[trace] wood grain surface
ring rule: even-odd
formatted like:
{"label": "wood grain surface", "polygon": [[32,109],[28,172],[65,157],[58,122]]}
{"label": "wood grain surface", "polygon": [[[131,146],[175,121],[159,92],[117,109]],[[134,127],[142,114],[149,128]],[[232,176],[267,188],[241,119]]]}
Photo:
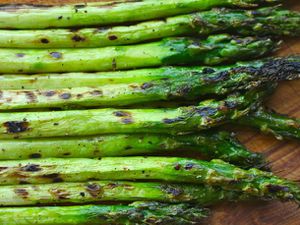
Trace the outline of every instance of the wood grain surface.
{"label": "wood grain surface", "polygon": [[[286,203],[274,202],[268,203],[260,202],[258,203],[226,203],[213,208],[214,212],[206,223],[212,225],[300,225],[300,210],[298,206],[292,203]],[[293,180],[300,181],[300,141],[278,141],[274,138],[270,136],[262,135],[252,130],[239,130],[239,139],[251,150],[264,153],[271,163],[274,173],[280,176]],[[281,113],[300,118],[300,81],[283,82],[267,104],[270,107]],[[282,49],[275,54],[279,55],[300,54],[300,37],[293,39],[286,39],[283,44]],[[76,0],[0,0],[0,3],[24,3],[47,4],[62,4],[68,2],[85,2]],[[288,8],[300,11],[300,0],[291,0],[284,3]]]}

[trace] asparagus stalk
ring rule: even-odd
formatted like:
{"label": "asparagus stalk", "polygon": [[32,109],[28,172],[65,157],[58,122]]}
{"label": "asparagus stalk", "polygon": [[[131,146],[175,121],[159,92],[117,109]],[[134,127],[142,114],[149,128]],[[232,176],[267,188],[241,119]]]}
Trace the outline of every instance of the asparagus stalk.
{"label": "asparagus stalk", "polygon": [[[44,137],[77,136],[119,133],[158,133],[183,134],[210,128],[240,117],[244,115],[261,100],[267,94],[268,90],[261,90],[253,89],[241,96],[239,93],[228,96],[225,100],[207,100],[202,102],[197,106],[180,107],[173,109],[100,109],[44,112],[27,112],[5,113],[0,113],[0,138],[4,139],[19,138]],[[66,98],[69,94],[65,93],[61,96]]]}
{"label": "asparagus stalk", "polygon": [[[244,65],[240,63],[234,66],[217,68],[217,70],[202,67],[188,68],[181,67],[143,70],[149,73],[155,78],[162,77],[158,80],[136,83],[132,76],[131,83],[106,85],[95,87],[72,87],[59,89],[15,90],[2,90],[0,101],[0,110],[9,110],[37,108],[63,108],[86,107],[93,107],[97,106],[106,107],[115,107],[135,105],[140,105],[148,102],[180,100],[185,101],[197,100],[201,96],[205,96],[210,94],[217,95],[224,95],[239,90],[255,88],[265,82],[275,82],[281,80],[293,79],[300,77],[300,56],[275,59],[271,59],[264,61],[258,61],[259,64],[252,66],[256,61]],[[210,74],[204,73],[211,70]],[[134,76],[138,71],[133,71]],[[165,78],[162,74],[166,74]],[[73,84],[69,83],[70,87]]]}
{"label": "asparagus stalk", "polygon": [[204,10],[219,6],[238,7],[252,7],[266,3],[276,3],[280,0],[214,0],[207,1],[205,0],[153,0],[131,1],[127,2],[123,0],[92,3],[84,3],[75,5],[53,6],[40,6],[30,5],[26,6],[20,5],[5,5],[0,8],[0,28],[9,29],[37,29],[53,27],[73,27],[97,25],[107,25],[115,23],[119,23],[141,21],[158,18]]}
{"label": "asparagus stalk", "polygon": [[189,38],[167,38],[157,42],[136,45],[99,48],[79,49],[0,49],[0,73],[37,73],[60,72],[72,72],[103,71],[135,68],[167,65],[188,64],[193,63],[211,65],[232,61],[258,57],[270,52],[277,48],[278,43],[266,38],[256,38],[252,37],[240,38],[223,34],[219,35],[211,36],[204,40]]}
{"label": "asparagus stalk", "polygon": [[208,210],[195,206],[187,204],[176,204],[172,205],[155,202],[135,202],[129,205],[96,205],[74,206],[39,207],[27,207],[1,208],[0,215],[0,223],[3,225],[30,225],[34,224],[45,225],[75,225],[88,224],[107,225],[105,224],[116,225],[123,224],[130,225],[134,225],[138,224],[143,225],[156,225],[168,223],[173,225],[191,225],[199,223],[204,218],[208,216]]}
{"label": "asparagus stalk", "polygon": [[[296,55],[295,56],[270,58],[236,63],[231,65],[208,67],[206,66],[202,67],[198,66],[188,67],[166,67],[142,69],[123,71],[106,72],[84,73],[54,73],[30,75],[28,74],[8,74],[0,75],[0,88],[2,91],[7,90],[22,90],[26,89],[30,90],[35,89],[43,90],[50,89],[58,89],[80,87],[99,87],[105,85],[140,83],[145,83],[169,80],[176,80],[185,77],[188,79],[192,77],[196,77],[199,84],[206,85],[204,91],[210,93],[217,92],[222,93],[224,88],[230,88],[237,83],[242,86],[243,89],[253,85],[252,80],[271,81],[291,80],[299,78],[300,70],[299,66],[300,62],[300,57]],[[216,84],[221,86],[215,86]]]}
{"label": "asparagus stalk", "polygon": [[277,177],[270,173],[261,171],[257,169],[244,170],[219,160],[205,161],[184,158],[168,157],[110,157],[99,159],[84,159],[80,158],[74,159],[61,159],[57,158],[5,161],[0,162],[1,173],[0,180],[0,185],[12,185],[26,182],[32,184],[59,182],[81,182],[89,180],[157,180],[182,183],[185,182],[199,184],[208,184],[214,186],[222,186],[225,190],[241,192],[250,196],[262,197],[272,199],[291,200],[300,201],[300,190],[299,186],[292,182]]}
{"label": "asparagus stalk", "polygon": [[183,152],[194,152],[209,159],[218,158],[246,168],[253,167],[261,167],[267,164],[262,154],[250,152],[244,146],[239,143],[235,137],[227,132],[221,131],[207,131],[193,135],[175,136],[160,134],[135,134],[131,135],[125,134],[107,135],[87,137],[67,137],[59,138],[0,140],[0,150],[1,148],[0,160],[26,159],[31,158],[49,158],[53,157],[62,158],[94,158],[112,156],[118,156],[139,155],[163,153],[169,153],[174,151]]}
{"label": "asparagus stalk", "polygon": [[262,107],[256,110],[248,115],[243,117],[236,121],[236,123],[243,125],[251,126],[260,129],[264,133],[269,133],[274,135],[277,139],[281,140],[284,138],[291,138],[300,139],[300,120],[298,119],[290,118],[286,116],[273,112]]}
{"label": "asparagus stalk", "polygon": [[86,183],[59,183],[32,185],[25,185],[3,186],[0,187],[0,206],[11,206],[50,205],[77,204],[85,204],[90,203],[120,201],[124,202],[141,201],[157,201],[167,203],[184,203],[182,202],[196,203],[205,206],[211,205],[223,201],[235,201],[252,199],[252,197],[236,191],[226,191],[219,187],[215,187],[202,185],[182,184],[167,184],[150,182],[146,182],[104,181],[94,181]]}
{"label": "asparagus stalk", "polygon": [[166,37],[193,35],[208,35],[213,33],[228,32],[232,32],[244,35],[281,35],[296,36],[300,34],[300,30],[298,25],[300,22],[300,13],[281,9],[277,7],[268,7],[255,10],[219,9],[168,18],[162,21],[155,21],[145,22],[129,26],[117,26],[110,28],[99,28],[63,29],[31,30],[7,30],[0,32],[0,47],[7,48],[49,48],[100,47],[122,45],[133,44]]}

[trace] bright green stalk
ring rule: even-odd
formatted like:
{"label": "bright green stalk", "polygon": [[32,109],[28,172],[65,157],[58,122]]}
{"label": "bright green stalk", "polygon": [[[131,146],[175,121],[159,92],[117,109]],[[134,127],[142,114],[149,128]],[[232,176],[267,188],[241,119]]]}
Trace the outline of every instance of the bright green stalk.
{"label": "bright green stalk", "polygon": [[7,5],[0,7],[0,29],[36,29],[54,27],[72,27],[98,25],[108,25],[118,23],[141,21],[188,13],[198,11],[206,10],[217,6],[240,7],[252,7],[266,3],[276,3],[280,1],[276,0],[152,0],[132,1],[126,2],[123,0],[116,1],[89,3],[84,3],[75,5],[53,6],[37,6],[31,5],[27,6],[19,5]]}
{"label": "bright green stalk", "polygon": [[10,206],[49,205],[74,204],[82,204],[102,202],[111,202],[115,201],[119,202],[146,201],[157,201],[167,203],[180,203],[184,202],[195,203],[204,206],[212,205],[222,201],[241,201],[251,199],[253,198],[249,195],[234,191],[226,191],[221,188],[202,185],[182,184],[168,184],[149,182],[137,182],[115,181],[93,181],[86,183],[54,183],[50,184],[2,186],[0,186],[0,206]]}
{"label": "bright green stalk", "polygon": [[210,128],[240,117],[248,113],[250,109],[256,105],[269,92],[265,87],[264,90],[251,90],[244,95],[236,94],[231,95],[223,100],[207,100],[202,102],[197,106],[180,107],[173,109],[98,109],[84,110],[62,111],[38,112],[32,112],[0,113],[0,139],[40,137],[79,136],[119,133],[158,133],[183,134]]}
{"label": "bright green stalk", "polygon": [[89,180],[158,180],[170,182],[208,184],[214,186],[220,186],[226,190],[242,192],[251,196],[261,197],[273,199],[289,200],[300,201],[300,189],[298,185],[289,181],[279,178],[270,173],[261,171],[257,169],[244,170],[219,160],[205,161],[184,158],[168,157],[111,157],[113,158],[89,159],[83,158],[61,159],[57,158],[5,161],[0,162],[1,173],[0,178],[1,185],[12,185],[22,183],[36,184],[58,182],[81,182]]}
{"label": "bright green stalk", "polygon": [[[296,57],[278,58],[243,64],[241,63],[234,66],[217,68],[197,67],[189,68],[181,67],[141,70],[142,74],[147,71],[155,79],[162,77],[158,80],[145,81],[138,83],[133,78],[127,83],[115,84],[111,84],[95,87],[71,87],[73,83],[69,83],[69,88],[55,89],[42,89],[32,90],[28,89],[16,90],[1,90],[0,110],[9,110],[43,108],[63,108],[67,109],[79,107],[103,107],[138,106],[149,102],[166,101],[187,101],[198,100],[200,96],[215,95],[223,95],[231,93],[235,91],[254,88],[265,82],[270,83],[275,83],[279,80],[293,79],[299,77],[300,71],[300,56]],[[133,75],[137,74],[137,71],[132,71]],[[123,72],[115,72],[118,74]]]}
{"label": "bright green stalk", "polygon": [[37,207],[1,208],[0,213],[0,223],[3,225],[30,225],[34,224],[45,225],[78,225],[87,224],[108,225],[106,224],[115,225],[125,224],[128,225],[162,225],[166,223],[174,225],[193,225],[199,223],[204,218],[208,216],[208,210],[193,205],[185,204],[176,204],[172,205],[154,202],[136,202],[129,205],[96,205],[74,206]]}
{"label": "bright green stalk", "polygon": [[53,157],[62,158],[95,158],[111,156],[145,155],[178,152],[182,153],[193,152],[205,157],[209,159],[218,158],[246,168],[251,167],[260,167],[267,164],[261,154],[249,151],[234,138],[234,136],[226,132],[207,131],[205,132],[193,135],[175,136],[159,134],[135,134],[131,135],[125,134],[107,135],[87,137],[75,137],[51,138],[4,140],[0,140],[0,150],[1,148],[0,160],[26,159],[31,158],[49,158]]}
{"label": "bright green stalk", "polygon": [[269,133],[274,135],[277,139],[281,140],[284,138],[291,138],[300,139],[300,120],[298,119],[290,118],[284,115],[279,114],[265,109],[261,107],[248,115],[243,117],[236,121],[236,123],[243,125],[251,126],[260,129],[264,133]]}
{"label": "bright green stalk", "polygon": [[296,55],[294,56],[270,58],[245,62],[240,62],[231,65],[208,67],[192,66],[194,67],[166,67],[142,69],[122,71],[86,73],[67,73],[51,74],[53,73],[32,75],[26,74],[8,74],[0,75],[0,90],[14,90],[35,89],[44,90],[80,87],[91,87],[95,88],[104,85],[140,83],[145,83],[170,80],[169,81],[181,79],[184,77],[188,79],[195,77],[198,79],[196,83],[203,85],[204,91],[208,93],[225,93],[226,89],[231,88],[238,84],[245,88],[252,85],[251,80],[273,81],[278,80],[290,80],[299,78],[300,70],[300,57]]}
{"label": "bright green stalk", "polygon": [[91,47],[102,47],[109,46],[124,45],[150,41],[161,38],[176,36],[198,35],[205,36],[213,33],[228,32],[237,33],[243,35],[281,35],[296,36],[300,34],[300,13],[273,7],[254,10],[218,9],[186,15],[182,15],[165,19],[160,21],[155,21],[145,22],[129,26],[117,26],[109,28],[101,28],[61,29],[33,30],[2,30],[0,33],[0,47],[7,48],[58,48]]}
{"label": "bright green stalk", "polygon": [[224,34],[220,35],[211,36],[204,40],[189,38],[168,38],[157,42],[135,45],[99,48],[77,49],[0,49],[0,73],[37,73],[60,72],[75,72],[104,71],[168,65],[189,64],[195,63],[199,64],[212,65],[227,62],[258,57],[270,52],[277,48],[279,42],[274,42],[267,38],[257,38],[253,37],[239,38]]}

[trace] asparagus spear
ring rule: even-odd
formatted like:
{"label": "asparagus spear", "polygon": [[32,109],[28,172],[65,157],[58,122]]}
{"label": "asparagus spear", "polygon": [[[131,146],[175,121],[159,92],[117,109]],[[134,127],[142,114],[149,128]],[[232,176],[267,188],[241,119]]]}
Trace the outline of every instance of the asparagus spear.
{"label": "asparagus spear", "polygon": [[[118,133],[158,133],[183,134],[210,128],[240,117],[244,115],[261,100],[267,94],[268,90],[263,87],[264,90],[253,89],[242,95],[238,93],[230,95],[225,100],[207,100],[202,102],[197,106],[180,107],[173,109],[100,109],[44,112],[28,112],[6,113],[0,113],[0,138],[4,139],[7,138],[57,137],[62,136],[79,136]],[[64,98],[68,98],[68,92],[61,95]]]}
{"label": "asparagus spear", "polygon": [[243,125],[251,126],[260,129],[264,133],[269,133],[274,135],[277,139],[281,140],[286,137],[291,138],[300,139],[300,120],[298,119],[290,118],[286,116],[273,112],[262,107],[256,110],[248,115],[243,117],[236,121],[236,123]]}
{"label": "asparagus spear", "polygon": [[166,65],[189,64],[193,63],[211,65],[232,61],[258,57],[266,54],[277,48],[278,43],[266,38],[256,38],[252,37],[240,38],[224,34],[211,36],[204,40],[189,38],[167,38],[157,42],[136,45],[99,48],[81,49],[0,49],[0,73],[39,73],[55,72],[102,71]]}
{"label": "asparagus spear", "polygon": [[0,187],[0,206],[19,206],[40,205],[83,204],[88,203],[120,201],[124,202],[141,201],[156,201],[168,203],[184,203],[182,202],[196,203],[205,206],[211,205],[223,201],[235,201],[252,199],[252,197],[242,193],[234,191],[226,191],[219,187],[215,187],[202,185],[182,184],[167,184],[150,182],[146,182],[102,181],[94,181],[86,183],[59,183],[32,185],[25,185],[3,186]]}
{"label": "asparagus spear", "polygon": [[194,135],[174,136],[159,134],[135,134],[131,135],[125,134],[107,135],[87,137],[71,137],[40,139],[0,140],[0,147],[1,151],[0,160],[24,159],[33,158],[48,158],[52,157],[65,158],[94,158],[112,156],[120,156],[152,154],[170,152],[178,150],[181,152],[195,152],[209,159],[218,158],[246,168],[253,167],[261,167],[267,164],[261,154],[248,151],[244,146],[240,144],[234,136],[224,131],[208,131]]}
{"label": "asparagus spear", "polygon": [[300,22],[300,13],[281,9],[277,7],[268,7],[255,10],[219,9],[168,18],[162,21],[155,21],[145,22],[129,26],[118,26],[110,28],[99,28],[63,29],[33,30],[3,30],[0,34],[0,47],[7,48],[61,48],[84,47],[100,47],[122,45],[144,42],[161,38],[175,36],[198,35],[208,35],[213,33],[228,32],[232,32],[244,35],[283,35],[296,36],[300,34],[300,30],[298,25]]}
{"label": "asparagus spear", "polygon": [[146,0],[125,2],[124,0],[119,0],[117,1],[103,2],[76,4],[78,5],[50,6],[40,6],[30,5],[26,6],[20,5],[5,5],[0,8],[0,28],[8,29],[30,29],[56,27],[72,27],[96,25],[106,25],[115,23],[119,23],[141,21],[158,18],[204,10],[219,6],[246,7],[252,7],[266,3],[276,3],[280,0],[214,0],[207,1],[205,0]]}
{"label": "asparagus spear", "polygon": [[[191,77],[195,77],[199,80],[195,83],[205,85],[206,89],[222,93],[223,87],[230,88],[236,83],[247,89],[248,81],[252,86],[251,80],[273,81],[290,80],[299,78],[300,70],[300,56],[296,56],[270,58],[236,63],[231,65],[208,67],[206,66],[202,67],[198,66],[188,67],[166,67],[142,69],[123,71],[106,72],[84,73],[80,73],[38,74],[34,75],[24,74],[8,74],[0,75],[0,88],[2,91],[6,90],[37,89],[41,90],[50,89],[58,89],[80,87],[99,87],[103,85],[125,84],[136,83],[145,83],[169,80],[171,81],[185,77],[188,79]],[[216,84],[221,85],[214,88]]]}
{"label": "asparagus spear", "polygon": [[[252,66],[255,62],[249,63],[244,65],[240,63],[235,66],[217,68],[217,71],[207,68],[200,67],[188,68],[176,68],[150,69],[142,71],[142,73],[146,71],[155,78],[162,77],[158,80],[137,83],[132,80],[135,83],[130,83],[106,85],[95,87],[79,87],[58,89],[18,90],[2,90],[0,102],[0,110],[9,110],[39,108],[60,108],[91,107],[96,106],[107,107],[112,106],[114,107],[136,105],[137,106],[148,102],[177,100],[198,100],[199,96],[203,96],[211,94],[216,95],[224,95],[239,90],[255,88],[265,82],[274,82],[282,80],[298,78],[300,75],[300,56],[281,58],[270,59],[265,61],[258,61],[259,64]],[[204,73],[210,70],[210,74]],[[138,73],[133,70],[133,74]],[[63,97],[67,93],[67,98]],[[165,78],[162,74],[166,74]]]}
{"label": "asparagus spear", "polygon": [[30,225],[34,224],[45,225],[77,225],[88,224],[107,225],[105,224],[116,225],[124,224],[129,225],[162,225],[167,223],[177,225],[191,225],[199,223],[204,218],[208,216],[208,210],[193,205],[185,204],[176,204],[172,205],[155,202],[135,202],[129,205],[96,205],[74,206],[39,207],[27,207],[1,208],[0,213],[0,223],[3,225]]}
{"label": "asparagus spear", "polygon": [[186,182],[190,183],[207,184],[214,186],[222,186],[225,190],[241,192],[250,196],[262,197],[272,199],[291,200],[300,201],[300,190],[299,186],[292,182],[277,177],[270,173],[261,171],[257,169],[244,170],[219,160],[205,161],[184,158],[168,157],[110,157],[99,159],[85,159],[80,158],[68,159],[61,159],[57,158],[1,161],[0,164],[1,171],[0,178],[0,185],[12,185],[26,182],[33,184],[59,182],[81,182],[89,180],[157,180],[182,183]]}

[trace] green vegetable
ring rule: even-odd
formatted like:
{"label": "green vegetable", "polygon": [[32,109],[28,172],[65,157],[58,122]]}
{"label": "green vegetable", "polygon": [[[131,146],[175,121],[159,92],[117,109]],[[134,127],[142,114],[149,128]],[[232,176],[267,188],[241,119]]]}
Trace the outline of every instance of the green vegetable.
{"label": "green vegetable", "polygon": [[[240,117],[246,114],[253,107],[260,102],[265,95],[268,94],[268,89],[262,86],[261,90],[253,89],[242,95],[238,93],[229,96],[223,100],[207,100],[202,102],[197,106],[180,107],[173,109],[98,109],[84,110],[62,111],[38,112],[32,112],[0,113],[0,139],[10,138],[50,137],[69,136],[80,136],[119,133],[158,133],[183,134],[210,128]],[[68,98],[68,93],[64,93],[60,95],[64,98]]]}
{"label": "green vegetable", "polygon": [[246,168],[251,167],[260,167],[266,164],[264,158],[261,154],[248,151],[245,147],[238,142],[233,136],[226,132],[207,131],[194,135],[174,136],[159,134],[125,134],[107,135],[87,137],[73,137],[51,138],[4,140],[0,140],[0,150],[1,148],[0,160],[36,158],[48,158],[52,157],[65,158],[92,158],[112,156],[141,155],[150,154],[180,152],[185,153],[194,152],[210,159],[218,158]]}
{"label": "green vegetable", "polygon": [[140,23],[135,25],[127,26],[117,26],[105,29],[105,28],[58,29],[38,30],[3,30],[0,34],[0,47],[7,48],[62,48],[85,47],[100,47],[122,45],[133,44],[166,37],[193,35],[208,35],[214,33],[226,32],[237,33],[243,35],[281,35],[296,36],[300,34],[300,13],[281,9],[277,7],[270,7],[254,10],[224,9],[217,9],[186,15],[182,15],[161,20]]}
{"label": "green vegetable", "polygon": [[286,116],[270,111],[267,110],[262,107],[257,110],[256,110],[248,115],[243,117],[236,121],[238,124],[250,126],[260,129],[263,133],[269,133],[274,135],[277,139],[281,140],[284,138],[291,138],[300,139],[300,120],[298,119],[290,118]]}
{"label": "green vegetable", "polygon": [[[128,76],[128,83],[120,84],[114,84],[92,87],[72,87],[72,83],[63,82],[70,88],[54,89],[40,89],[32,90],[28,89],[16,90],[2,90],[0,102],[0,110],[9,110],[39,108],[52,108],[101,107],[115,107],[135,105],[136,108],[143,103],[161,101],[185,101],[198,100],[200,96],[215,95],[224,95],[239,90],[255,88],[263,83],[277,83],[275,81],[298,78],[300,73],[300,56],[294,57],[280,58],[271,59],[263,61],[236,64],[235,66],[227,67],[223,67],[215,69],[206,67],[195,67],[191,68],[181,67],[142,70],[141,73],[150,74],[145,80],[150,77],[158,80],[149,81],[137,83],[134,76],[138,72],[133,70],[132,74],[125,73],[125,75],[132,75],[130,80]],[[118,74],[123,74],[123,72],[115,72]]]}
{"label": "green vegetable", "polygon": [[154,202],[136,202],[129,205],[96,205],[74,206],[36,207],[25,207],[1,208],[0,215],[0,223],[3,225],[30,225],[34,224],[43,225],[78,225],[87,224],[108,225],[106,224],[115,225],[125,224],[128,225],[162,225],[166,223],[177,225],[192,225],[201,222],[202,219],[208,216],[208,210],[195,206],[187,204],[176,204],[172,205]]}
{"label": "green vegetable", "polygon": [[[202,185],[182,184],[172,184],[148,182],[142,182],[108,181],[92,181],[87,183],[53,183],[49,184],[4,186],[0,186],[0,206],[22,206],[37,205],[41,204],[46,205],[77,204],[86,204],[88,203],[120,201],[124,202],[141,201],[158,201],[168,203],[178,203],[187,202],[201,204],[202,206],[212,205],[221,201],[235,201],[252,199],[252,196],[235,191],[226,191],[219,187],[214,187]],[[58,178],[53,177],[54,181],[58,181]]]}
{"label": "green vegetable", "polygon": [[170,182],[207,184],[214,186],[220,186],[226,190],[233,191],[237,191],[252,196],[263,198],[300,201],[300,189],[298,185],[292,182],[277,177],[270,173],[261,171],[257,169],[244,170],[219,160],[205,161],[184,158],[168,157],[113,157],[111,158],[91,159],[81,158],[63,159],[57,158],[1,161],[0,164],[1,171],[0,180],[1,185],[12,185],[22,183],[36,184],[58,182],[81,182],[89,180],[158,180]]}
{"label": "green vegetable", "polygon": [[5,5],[0,8],[0,28],[9,29],[30,29],[56,27],[72,27],[96,25],[108,25],[118,23],[141,21],[158,18],[204,10],[219,6],[240,7],[252,7],[267,3],[274,3],[281,2],[278,0],[195,0],[149,0],[133,1],[127,2],[123,0],[117,0],[117,1],[90,3],[86,3],[74,5],[54,6],[38,6],[30,5],[26,6],[22,5]]}
{"label": "green vegetable", "polygon": [[189,38],[167,38],[157,42],[136,45],[108,47],[102,48],[74,49],[0,49],[0,73],[37,73],[60,72],[75,72],[104,71],[168,65],[189,64],[193,63],[211,65],[227,62],[258,57],[270,52],[277,48],[278,42],[273,41],[268,38],[258,38],[252,37],[240,38],[224,34],[220,35],[211,36],[204,40]]}

